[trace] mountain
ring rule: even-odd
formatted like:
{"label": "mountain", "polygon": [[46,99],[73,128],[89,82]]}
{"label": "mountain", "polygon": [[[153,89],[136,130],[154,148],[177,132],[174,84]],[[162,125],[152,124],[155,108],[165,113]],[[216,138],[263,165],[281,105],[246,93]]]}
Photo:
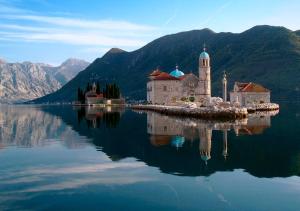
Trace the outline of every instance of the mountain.
{"label": "mountain", "polygon": [[58,67],[53,67],[47,64],[26,62],[20,63],[9,63],[2,60],[0,62],[0,103],[18,103],[23,102],[37,98],[53,92],[59,89],[79,72],[87,67],[88,63],[81,60],[69,59]]}
{"label": "mountain", "polygon": [[212,91],[214,95],[221,95],[221,81],[222,73],[225,69],[228,74],[228,84],[230,91],[233,87],[234,80],[244,82],[251,81],[262,84],[272,91],[272,98],[277,100],[282,99],[299,99],[300,83],[300,38],[299,31],[294,32],[283,27],[279,27],[263,25],[254,27],[241,33],[216,33],[209,29],[195,30],[165,36],[155,40],[143,47],[133,52],[127,52],[122,50],[112,49],[101,58],[97,58],[94,62],[63,87],[57,91],[34,101],[35,103],[53,102],[72,101],[76,99],[77,87],[85,87],[86,83],[99,80],[102,86],[106,83],[115,82],[120,85],[123,95],[136,99],[146,99],[146,89],[147,75],[154,69],[158,67],[162,70],[167,71],[172,71],[177,63],[181,70],[186,73],[192,72],[198,75],[198,58],[202,50],[203,43],[207,45],[207,50],[211,57]]}
{"label": "mountain", "polygon": [[57,67],[51,67],[47,68],[48,73],[50,74],[63,85],[65,84],[72,79],[81,71],[85,69],[89,64],[89,63],[83,60],[76,59],[74,58],[70,58]]}

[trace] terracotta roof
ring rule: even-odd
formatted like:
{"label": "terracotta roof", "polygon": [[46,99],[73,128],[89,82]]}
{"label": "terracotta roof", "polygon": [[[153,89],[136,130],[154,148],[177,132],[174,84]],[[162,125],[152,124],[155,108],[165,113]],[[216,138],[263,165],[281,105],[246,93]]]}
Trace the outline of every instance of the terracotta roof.
{"label": "terracotta roof", "polygon": [[153,78],[153,80],[181,80],[178,78],[174,77],[169,74],[165,72],[161,72],[161,73]]}
{"label": "terracotta roof", "polygon": [[149,76],[157,76],[163,72],[158,69],[154,70]]}
{"label": "terracotta roof", "polygon": [[85,96],[87,97],[85,98],[103,98],[103,94],[102,93],[98,94],[94,92],[90,91],[91,92],[87,92]]}
{"label": "terracotta roof", "polygon": [[238,91],[241,92],[270,92],[270,91],[261,85],[260,84],[256,84],[251,82],[247,83],[241,83],[237,82],[234,84],[238,87]]}

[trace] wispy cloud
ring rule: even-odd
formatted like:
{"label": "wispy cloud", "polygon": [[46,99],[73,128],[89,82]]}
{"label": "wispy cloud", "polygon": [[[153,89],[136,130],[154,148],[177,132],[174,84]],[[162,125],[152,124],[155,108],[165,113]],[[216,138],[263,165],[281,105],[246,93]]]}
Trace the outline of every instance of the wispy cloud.
{"label": "wispy cloud", "polygon": [[[99,46],[99,50],[103,49],[107,49],[111,47],[123,47],[133,49],[145,45],[149,38],[149,33],[157,30],[156,27],[134,23],[124,20],[108,20],[104,19],[96,20],[81,19],[76,17],[50,16],[40,15],[38,13],[24,10],[1,4],[0,0],[0,20],[3,20],[0,26],[1,40],[23,42],[36,42],[59,43],[74,45],[79,45],[86,46],[85,49],[91,49]],[[93,51],[96,52],[95,48]]]}
{"label": "wispy cloud", "polygon": [[141,25],[125,21],[115,20],[86,20],[74,18],[57,17],[49,16],[27,15],[2,15],[0,17],[8,19],[19,20],[29,20],[31,21],[47,23],[59,26],[63,26],[81,28],[97,29],[114,30],[143,30],[141,31],[148,30],[153,30],[156,28],[154,27],[145,25]]}
{"label": "wispy cloud", "polygon": [[200,26],[207,27],[208,24],[214,19],[219,16],[220,16],[221,13],[232,4],[232,1],[231,0],[226,2],[225,3],[216,9],[215,11],[211,12],[211,13],[201,24],[200,22]]}
{"label": "wispy cloud", "polygon": [[85,33],[59,32],[55,33],[55,32],[46,33],[48,32],[40,33],[16,32],[9,32],[0,32],[0,35],[7,40],[23,41],[42,42],[63,43],[67,44],[80,45],[85,45],[94,46],[98,45],[103,46],[109,46],[132,47],[137,47],[141,46],[145,44],[145,42],[141,40],[135,39],[115,37],[111,37],[99,34],[91,33]]}

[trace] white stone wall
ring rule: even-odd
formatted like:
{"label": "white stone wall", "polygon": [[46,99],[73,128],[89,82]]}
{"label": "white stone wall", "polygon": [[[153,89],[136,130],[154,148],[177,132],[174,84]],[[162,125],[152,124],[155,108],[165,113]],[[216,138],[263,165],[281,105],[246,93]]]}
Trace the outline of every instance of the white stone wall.
{"label": "white stone wall", "polygon": [[199,81],[200,91],[200,95],[208,97],[211,97],[211,84],[210,67],[210,63],[209,59],[199,59]]}
{"label": "white stone wall", "polygon": [[156,104],[161,104],[166,105],[177,101],[181,99],[182,95],[182,90],[181,81],[177,80],[152,80],[154,81],[149,81],[147,84],[147,100],[149,103]]}
{"label": "white stone wall", "polygon": [[232,103],[236,102],[236,98],[237,99],[241,106],[251,106],[254,104],[266,103],[270,103],[270,92],[230,92],[230,102]]}
{"label": "white stone wall", "polygon": [[195,75],[191,74],[189,74],[182,80],[152,80],[147,83],[147,101],[148,103],[157,104],[162,104],[167,105],[177,102],[175,101],[179,101],[183,98],[187,98],[192,97],[196,98],[193,100],[199,102],[203,97],[201,94],[201,90],[199,80]]}

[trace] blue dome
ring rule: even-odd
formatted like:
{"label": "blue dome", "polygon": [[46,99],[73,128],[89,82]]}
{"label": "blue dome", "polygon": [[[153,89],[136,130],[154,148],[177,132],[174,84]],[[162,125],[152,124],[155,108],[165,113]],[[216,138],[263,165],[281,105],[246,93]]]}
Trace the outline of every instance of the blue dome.
{"label": "blue dome", "polygon": [[203,59],[209,59],[209,54],[207,52],[203,51],[200,55],[200,58]]}
{"label": "blue dome", "polygon": [[174,77],[178,78],[184,75],[184,73],[182,71],[178,70],[178,66],[176,66],[176,69],[171,72],[170,75]]}

